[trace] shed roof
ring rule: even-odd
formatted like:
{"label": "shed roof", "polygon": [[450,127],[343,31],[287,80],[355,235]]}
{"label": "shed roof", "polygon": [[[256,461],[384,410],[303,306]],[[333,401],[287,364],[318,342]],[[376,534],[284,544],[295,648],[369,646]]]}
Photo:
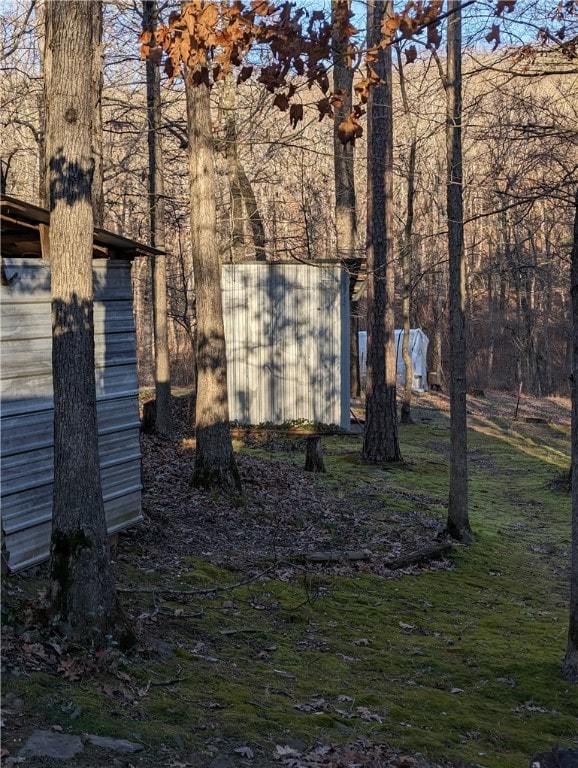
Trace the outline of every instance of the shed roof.
{"label": "shed roof", "polygon": [[[50,214],[47,210],[10,196],[2,195],[0,199],[1,245],[3,255],[35,257],[43,257],[48,246],[48,230],[50,222]],[[99,228],[94,229],[94,258],[110,258],[131,260],[137,256],[153,257],[162,253],[162,251]]]}

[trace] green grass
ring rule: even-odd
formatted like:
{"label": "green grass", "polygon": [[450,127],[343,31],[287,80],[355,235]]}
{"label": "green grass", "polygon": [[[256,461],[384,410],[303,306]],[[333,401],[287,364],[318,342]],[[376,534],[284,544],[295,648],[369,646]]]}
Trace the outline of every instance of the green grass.
{"label": "green grass", "polygon": [[[42,675],[4,676],[4,689],[33,695],[52,722],[61,722],[68,730],[97,732],[142,740],[154,746],[181,738],[187,747],[201,751],[220,737],[233,746],[249,743],[260,755],[269,755],[276,744],[354,741],[359,735],[438,758],[490,768],[526,767],[532,754],[558,746],[578,747],[578,690],[560,679],[560,666],[566,645],[570,495],[548,489],[549,483],[568,467],[568,431],[555,426],[476,420],[470,432],[470,515],[477,542],[468,548],[456,547],[451,571],[430,571],[388,580],[366,574],[344,577],[311,576],[288,583],[266,579],[235,589],[232,595],[201,596],[183,606],[173,598],[164,601],[163,638],[177,647],[173,655],[130,658],[121,666],[130,684],[111,674],[72,685]],[[377,491],[376,520],[417,510],[444,523],[448,476],[448,430],[443,422],[401,428],[403,463],[387,470],[364,465],[358,458],[359,439],[336,436],[323,438],[327,474],[316,479],[344,496],[362,485]],[[237,577],[197,557],[181,563],[180,589],[234,583]],[[143,574],[126,567],[122,580],[167,584],[167,573]],[[275,459],[300,464],[303,456],[276,453]],[[177,610],[202,611],[201,617],[183,619]],[[68,710],[76,705],[82,712],[71,722]],[[143,610],[150,608],[150,599],[137,597]]]}

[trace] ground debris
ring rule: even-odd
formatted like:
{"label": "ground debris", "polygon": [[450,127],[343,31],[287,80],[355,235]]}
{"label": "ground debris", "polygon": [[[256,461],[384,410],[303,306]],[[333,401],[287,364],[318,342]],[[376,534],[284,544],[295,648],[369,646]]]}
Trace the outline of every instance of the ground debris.
{"label": "ground debris", "polygon": [[286,745],[277,745],[273,757],[288,768],[450,768],[449,764],[433,763],[421,755],[409,755],[385,744],[375,744],[361,737],[356,741],[344,746],[326,745],[318,746],[307,751],[300,751]]}

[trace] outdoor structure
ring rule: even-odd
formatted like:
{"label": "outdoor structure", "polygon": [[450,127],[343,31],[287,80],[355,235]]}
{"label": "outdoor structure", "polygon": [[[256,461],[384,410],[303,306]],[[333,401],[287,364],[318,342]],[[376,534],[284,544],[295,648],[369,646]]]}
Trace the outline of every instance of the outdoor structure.
{"label": "outdoor structure", "polygon": [[[412,363],[412,389],[417,392],[428,390],[427,371],[427,352],[429,340],[425,333],[420,329],[410,329],[410,337],[409,350]],[[402,354],[402,349],[404,330],[395,330],[396,356],[397,388],[403,387],[405,379],[405,367]],[[359,334],[359,350],[360,372],[362,380],[366,378],[367,347],[367,332],[362,330]]]}
{"label": "outdoor structure", "polygon": [[[51,528],[53,472],[53,407],[51,329],[50,261],[47,257],[49,218],[48,211],[3,196],[1,202],[2,267],[0,348],[2,359],[0,382],[1,469],[2,473],[1,502],[3,570],[17,571],[46,559],[49,555]],[[141,520],[141,469],[139,437],[139,417],[135,333],[132,307],[131,260],[138,255],[153,256],[154,250],[108,232],[96,229],[94,251],[94,285],[95,355],[101,471],[108,530],[112,534]]]}
{"label": "outdoor structure", "polygon": [[222,286],[228,373],[229,408],[231,420],[249,424],[271,423],[279,424],[300,419],[350,428],[349,377],[349,292],[347,271],[337,262],[290,262],[223,264]]}

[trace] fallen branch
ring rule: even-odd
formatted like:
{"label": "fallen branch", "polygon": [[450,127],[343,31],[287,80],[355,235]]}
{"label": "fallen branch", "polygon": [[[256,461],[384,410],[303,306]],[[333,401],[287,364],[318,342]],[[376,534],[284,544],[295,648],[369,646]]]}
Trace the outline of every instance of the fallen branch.
{"label": "fallen branch", "polygon": [[327,562],[356,561],[368,561],[370,558],[370,553],[366,551],[331,551],[309,552],[303,555],[304,559],[310,562]]}
{"label": "fallen branch", "polygon": [[415,565],[435,559],[441,558],[449,554],[452,549],[452,545],[450,541],[437,544],[431,545],[398,557],[383,564],[390,570],[396,570]]}

